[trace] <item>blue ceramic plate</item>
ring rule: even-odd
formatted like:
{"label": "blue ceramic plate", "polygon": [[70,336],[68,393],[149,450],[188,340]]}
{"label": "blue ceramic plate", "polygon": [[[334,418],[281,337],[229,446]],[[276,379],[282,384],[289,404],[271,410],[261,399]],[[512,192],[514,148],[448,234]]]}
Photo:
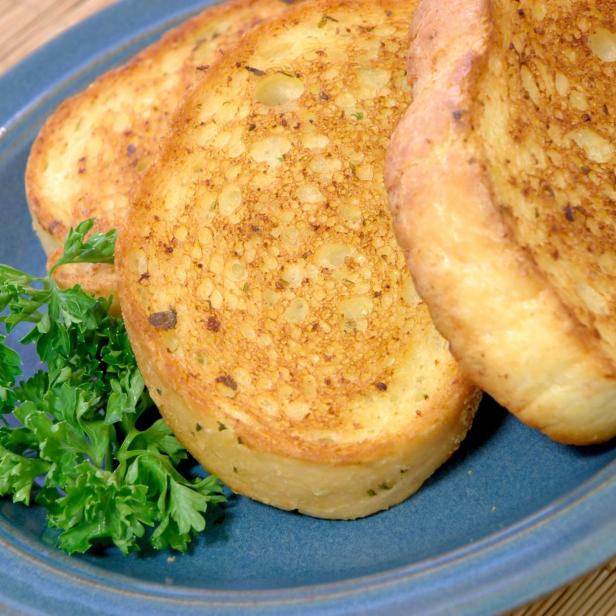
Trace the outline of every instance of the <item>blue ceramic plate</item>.
{"label": "blue ceramic plate", "polygon": [[[493,403],[484,401],[471,434],[459,452],[416,496],[392,510],[355,522],[323,521],[275,510],[239,497],[228,506],[225,521],[200,538],[191,554],[173,556],[167,553],[126,556],[114,551],[70,559],[50,546],[41,509],[28,509],[0,500],[0,613],[91,614],[309,614],[492,614],[515,606],[548,591],[616,554],[616,451],[608,446],[582,449],[560,446],[522,425]],[[98,74],[124,60],[205,3],[194,0],[126,0],[95,16],[42,49],[0,80],[0,262],[42,272],[45,258],[31,229],[23,189],[23,173],[30,145],[44,119],[64,97],[83,88]]]}

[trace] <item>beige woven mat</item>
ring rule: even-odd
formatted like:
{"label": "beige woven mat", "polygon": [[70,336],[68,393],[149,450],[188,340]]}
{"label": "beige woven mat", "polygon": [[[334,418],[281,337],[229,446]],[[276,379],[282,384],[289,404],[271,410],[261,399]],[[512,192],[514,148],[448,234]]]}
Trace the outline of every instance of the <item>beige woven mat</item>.
{"label": "beige woven mat", "polygon": [[[30,52],[54,36],[100,9],[113,3],[115,0],[0,0],[0,75]],[[536,602],[512,612],[509,616],[616,616],[616,557],[611,562]]]}

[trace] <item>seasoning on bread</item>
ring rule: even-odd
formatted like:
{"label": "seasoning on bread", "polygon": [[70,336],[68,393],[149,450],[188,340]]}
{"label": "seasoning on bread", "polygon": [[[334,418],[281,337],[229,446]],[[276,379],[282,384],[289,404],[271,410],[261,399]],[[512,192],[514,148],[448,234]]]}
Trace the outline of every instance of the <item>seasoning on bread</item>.
{"label": "seasoning on bread", "polygon": [[248,34],[234,51],[213,67],[176,118],[173,134],[158,164],[146,175],[118,249],[122,310],[131,341],[150,392],[167,422],[200,463],[237,492],[276,506],[326,518],[357,518],[391,506],[408,497],[455,451],[470,425],[480,394],[462,375],[416,293],[392,230],[383,179],[384,154],[393,128],[410,100],[403,62],[413,4],[389,0],[329,0],[303,4]]}

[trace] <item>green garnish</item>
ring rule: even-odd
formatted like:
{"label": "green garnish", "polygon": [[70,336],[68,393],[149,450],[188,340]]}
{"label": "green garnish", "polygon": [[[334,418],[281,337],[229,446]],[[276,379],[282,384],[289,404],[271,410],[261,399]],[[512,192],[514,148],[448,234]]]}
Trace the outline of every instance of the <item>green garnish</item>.
{"label": "green garnish", "polygon": [[[58,546],[69,553],[82,553],[94,546],[115,545],[126,554],[149,544],[156,549],[172,548],[184,552],[195,535],[206,527],[205,513],[209,506],[226,501],[218,478],[189,478],[177,468],[189,456],[157,413],[146,390],[122,321],[109,314],[110,301],[89,296],[78,286],[65,290],[59,288],[50,276],[37,277],[5,265],[0,265],[0,495],[29,506],[34,502],[45,507],[49,526],[59,529]],[[116,232],[88,234],[94,223],[87,220],[67,235],[63,255],[52,269],[68,263],[113,263]],[[34,324],[20,343],[34,345],[41,362],[48,367],[23,380],[21,356],[6,344],[6,336],[20,323]]]}

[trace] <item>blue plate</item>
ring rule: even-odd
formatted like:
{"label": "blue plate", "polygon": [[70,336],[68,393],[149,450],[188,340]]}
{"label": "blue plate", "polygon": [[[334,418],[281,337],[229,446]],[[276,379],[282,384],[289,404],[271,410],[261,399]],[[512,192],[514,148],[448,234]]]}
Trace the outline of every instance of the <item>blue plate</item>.
{"label": "blue plate", "polygon": [[[353,523],[324,521],[275,510],[239,497],[226,509],[226,519],[201,537],[190,554],[150,553],[125,557],[115,550],[71,559],[51,547],[42,510],[25,508],[0,500],[0,613],[91,614],[307,614],[493,614],[535,598],[616,554],[616,451],[610,446],[579,449],[558,445],[524,426],[488,399],[482,404],[474,429],[456,456],[413,498],[393,509]],[[0,79],[0,261],[42,273],[45,259],[31,228],[23,190],[23,173],[30,145],[44,119],[63,98],[87,85],[95,76],[122,61],[206,3],[193,0],[128,0],[115,5],[57,39]]]}

